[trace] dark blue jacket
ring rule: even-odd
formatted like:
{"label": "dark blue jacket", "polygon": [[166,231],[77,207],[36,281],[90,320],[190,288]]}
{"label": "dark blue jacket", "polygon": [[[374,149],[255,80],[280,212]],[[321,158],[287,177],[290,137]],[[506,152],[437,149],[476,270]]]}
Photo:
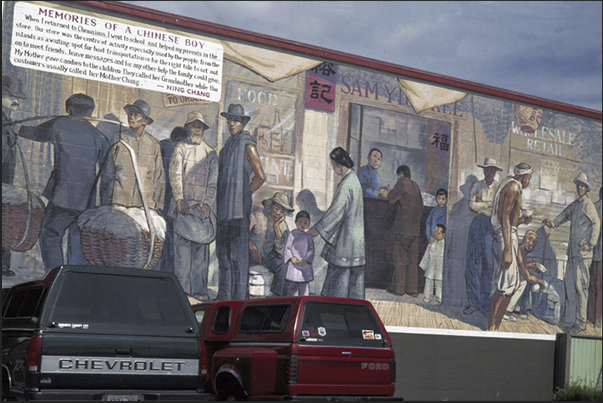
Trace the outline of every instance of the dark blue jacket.
{"label": "dark blue jacket", "polygon": [[95,183],[98,169],[105,165],[100,182],[100,205],[110,204],[114,169],[111,160],[106,160],[109,149],[109,143],[105,136],[89,122],[74,116],[53,118],[35,127],[22,127],[19,135],[34,141],[47,142],[53,142],[54,158],[54,167],[43,195],[53,204],[63,208],[80,211],[95,207],[96,194]]}

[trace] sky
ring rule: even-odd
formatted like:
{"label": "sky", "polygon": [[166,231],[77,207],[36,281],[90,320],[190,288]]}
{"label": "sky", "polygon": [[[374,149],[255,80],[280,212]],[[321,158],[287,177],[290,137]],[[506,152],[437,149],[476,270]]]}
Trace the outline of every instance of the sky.
{"label": "sky", "polygon": [[602,1],[520,1],[483,1],[479,2],[449,1],[208,1],[123,1],[128,3],[249,31],[281,38],[412,68],[601,111],[602,107]]}

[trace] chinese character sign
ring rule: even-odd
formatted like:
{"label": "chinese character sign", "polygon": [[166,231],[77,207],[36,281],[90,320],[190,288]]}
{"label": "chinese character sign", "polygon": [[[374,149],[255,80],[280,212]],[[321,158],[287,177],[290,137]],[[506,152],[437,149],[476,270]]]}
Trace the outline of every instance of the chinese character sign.
{"label": "chinese character sign", "polygon": [[428,140],[431,145],[439,156],[442,157],[449,153],[451,144],[450,143],[450,135],[444,127],[445,126],[440,126],[429,138]]}
{"label": "chinese character sign", "polygon": [[331,112],[335,111],[335,97],[337,70],[337,66],[332,63],[322,63],[322,64],[306,72],[306,90],[305,103],[306,107],[318,109]]}
{"label": "chinese character sign", "polygon": [[336,83],[337,75],[337,64],[325,62],[321,64],[308,71],[315,76],[322,78],[333,83]]}

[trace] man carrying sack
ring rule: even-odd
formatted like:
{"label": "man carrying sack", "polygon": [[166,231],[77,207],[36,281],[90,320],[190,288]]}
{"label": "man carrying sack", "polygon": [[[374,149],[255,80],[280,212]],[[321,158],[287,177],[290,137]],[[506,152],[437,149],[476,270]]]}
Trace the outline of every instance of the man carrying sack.
{"label": "man carrying sack", "polygon": [[201,301],[210,300],[207,292],[209,264],[209,244],[216,236],[216,203],[218,172],[218,157],[216,151],[202,139],[204,131],[209,129],[201,112],[194,111],[189,113],[184,126],[188,133],[188,138],[178,143],[172,156],[169,171],[169,177],[173,193],[171,212],[174,219],[174,265],[175,273],[187,294]]}

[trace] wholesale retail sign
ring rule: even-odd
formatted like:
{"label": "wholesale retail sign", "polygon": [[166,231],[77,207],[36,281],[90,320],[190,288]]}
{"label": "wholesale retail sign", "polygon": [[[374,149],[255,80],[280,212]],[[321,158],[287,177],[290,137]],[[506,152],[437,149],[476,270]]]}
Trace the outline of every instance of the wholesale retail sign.
{"label": "wholesale retail sign", "polygon": [[223,54],[222,45],[191,37],[164,32],[76,13],[28,3],[18,2],[15,7],[10,59],[13,65],[28,68],[133,87],[140,87],[166,93],[180,94],[214,102],[221,101]]}

